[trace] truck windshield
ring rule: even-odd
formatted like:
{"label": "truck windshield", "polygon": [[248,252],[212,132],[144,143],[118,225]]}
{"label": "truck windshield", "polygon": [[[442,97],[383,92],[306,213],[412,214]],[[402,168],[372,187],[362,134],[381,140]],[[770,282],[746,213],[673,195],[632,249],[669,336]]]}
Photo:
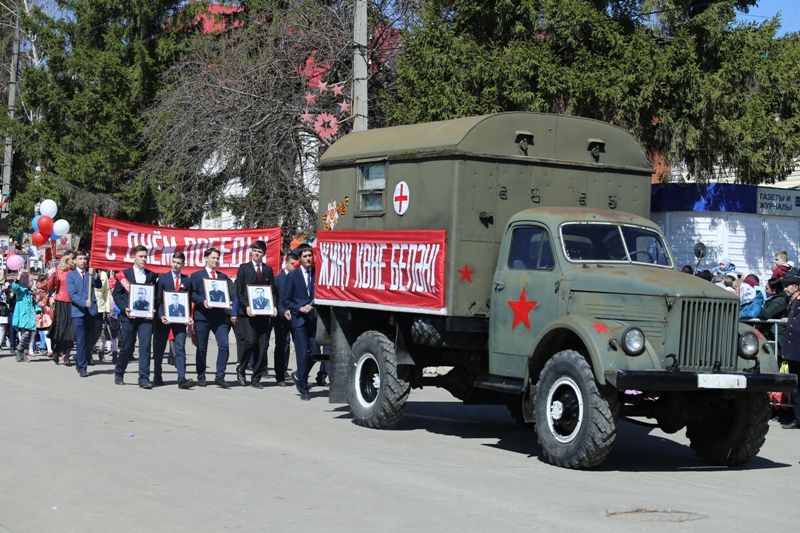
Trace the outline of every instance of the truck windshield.
{"label": "truck windshield", "polygon": [[561,237],[567,259],[574,262],[622,262],[673,267],[662,236],[657,232],[644,227],[603,223],[568,223],[561,226]]}

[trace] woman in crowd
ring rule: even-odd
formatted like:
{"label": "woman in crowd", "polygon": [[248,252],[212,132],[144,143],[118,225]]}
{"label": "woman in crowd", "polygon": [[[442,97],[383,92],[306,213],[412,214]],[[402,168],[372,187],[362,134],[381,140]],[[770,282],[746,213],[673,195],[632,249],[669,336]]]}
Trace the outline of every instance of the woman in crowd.
{"label": "woman in crowd", "polygon": [[66,279],[73,266],[74,254],[69,250],[62,257],[59,265],[47,281],[46,290],[54,293],[53,320],[49,330],[49,336],[51,340],[53,352],[53,362],[58,364],[60,357],[66,365],[70,366],[69,353],[75,340],[74,332],[71,322],[71,300],[68,292]]}
{"label": "woman in crowd", "polygon": [[19,335],[19,342],[17,343],[16,358],[16,362],[29,362],[29,357],[27,351],[32,338],[36,331],[36,314],[42,311],[35,302],[33,288],[35,288],[35,279],[29,278],[28,274],[24,273],[20,275],[20,280],[11,282],[11,287],[16,297],[16,303],[12,321],[15,330]]}

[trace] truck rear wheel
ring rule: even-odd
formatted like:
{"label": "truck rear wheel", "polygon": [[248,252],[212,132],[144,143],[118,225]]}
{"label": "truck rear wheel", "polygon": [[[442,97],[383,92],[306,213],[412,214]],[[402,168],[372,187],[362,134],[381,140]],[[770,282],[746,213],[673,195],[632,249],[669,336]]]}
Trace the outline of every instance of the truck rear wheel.
{"label": "truck rear wheel", "polygon": [[356,424],[376,429],[392,427],[402,416],[410,390],[410,372],[407,366],[398,365],[393,342],[385,334],[375,331],[367,331],[359,336],[352,348],[354,367],[350,384],[349,403]]}
{"label": "truck rear wheel", "polygon": [[610,401],[598,389],[591,367],[581,354],[573,350],[565,350],[555,354],[543,367],[535,390],[534,407],[535,429],[544,460],[554,465],[567,468],[588,468],[598,465],[606,458],[612,447],[616,433],[616,426]]}
{"label": "truck rear wheel", "polygon": [[715,396],[697,405],[702,411],[688,422],[686,434],[690,441],[691,447],[700,459],[716,465],[733,466],[745,463],[757,455],[763,444],[769,428],[770,408],[768,393],[749,393],[730,398]]}

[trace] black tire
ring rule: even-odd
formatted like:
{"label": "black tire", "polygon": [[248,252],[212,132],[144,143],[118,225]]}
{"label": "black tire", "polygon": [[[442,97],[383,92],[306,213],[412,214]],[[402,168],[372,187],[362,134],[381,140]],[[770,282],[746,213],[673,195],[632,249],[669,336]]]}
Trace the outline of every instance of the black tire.
{"label": "black tire", "polygon": [[535,429],[543,459],[556,466],[575,469],[590,468],[603,462],[611,450],[616,434],[616,426],[612,401],[598,389],[592,369],[586,359],[577,351],[565,350],[555,354],[544,366],[535,389],[534,406]]}
{"label": "black tire", "polygon": [[352,348],[354,365],[349,390],[349,404],[356,424],[366,427],[379,429],[392,427],[402,416],[410,390],[410,369],[406,366],[399,366],[397,362],[394,343],[384,334],[376,331],[367,331],[359,336]]}
{"label": "black tire", "polygon": [[769,428],[770,410],[768,393],[748,393],[726,398],[715,394],[699,405],[701,412],[687,423],[686,435],[690,441],[691,447],[699,458],[711,464],[726,466],[742,465],[757,455],[764,443]]}

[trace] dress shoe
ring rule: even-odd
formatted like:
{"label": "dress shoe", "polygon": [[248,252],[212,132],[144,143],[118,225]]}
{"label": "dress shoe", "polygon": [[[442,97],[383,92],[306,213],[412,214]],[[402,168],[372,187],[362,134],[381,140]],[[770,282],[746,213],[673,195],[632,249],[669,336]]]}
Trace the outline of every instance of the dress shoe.
{"label": "dress shoe", "polygon": [[197,385],[201,387],[206,387],[206,380],[205,376],[198,376]]}
{"label": "dress shoe", "polygon": [[246,377],[243,371],[238,371],[237,369],[237,379],[238,383],[242,386],[246,386],[247,382]]}
{"label": "dress shoe", "polygon": [[308,401],[310,400],[310,396],[309,393],[305,392],[300,394],[300,399],[304,401]]}
{"label": "dress shoe", "polygon": [[224,379],[217,379],[216,381],[215,379],[215,384],[219,387],[223,389],[229,389],[230,387]]}
{"label": "dress shoe", "polygon": [[153,381],[152,382],[153,386],[163,386],[164,384],[163,379],[160,377],[154,377]]}
{"label": "dress shoe", "polygon": [[153,384],[149,381],[145,381],[140,383],[139,382],[139,387],[143,389],[147,389],[148,390],[153,388]]}
{"label": "dress shoe", "polygon": [[294,371],[291,375],[291,377],[297,390],[301,395],[305,393],[305,391],[298,376]]}
{"label": "dress shoe", "polygon": [[193,387],[197,384],[194,380],[190,379],[182,379],[184,380],[179,380],[178,384],[178,388],[181,389],[189,389]]}
{"label": "dress shoe", "polygon": [[88,377],[88,375],[87,371],[84,370],[79,372],[79,377],[83,378]]}
{"label": "dress shoe", "polygon": [[121,376],[119,376],[115,375],[114,382],[117,385],[124,385],[124,378]]}
{"label": "dress shoe", "polygon": [[252,385],[253,388],[259,389],[263,389],[264,387],[264,385],[259,381],[253,381],[251,385]]}
{"label": "dress shoe", "polygon": [[317,376],[315,382],[317,386],[326,386],[327,384],[325,376]]}
{"label": "dress shoe", "polygon": [[279,387],[286,387],[289,385],[285,382],[287,381],[279,381],[275,384]]}
{"label": "dress shoe", "polygon": [[796,429],[800,428],[800,422],[799,424],[797,420],[792,420],[792,421],[785,423],[781,424],[781,428],[786,429]]}

